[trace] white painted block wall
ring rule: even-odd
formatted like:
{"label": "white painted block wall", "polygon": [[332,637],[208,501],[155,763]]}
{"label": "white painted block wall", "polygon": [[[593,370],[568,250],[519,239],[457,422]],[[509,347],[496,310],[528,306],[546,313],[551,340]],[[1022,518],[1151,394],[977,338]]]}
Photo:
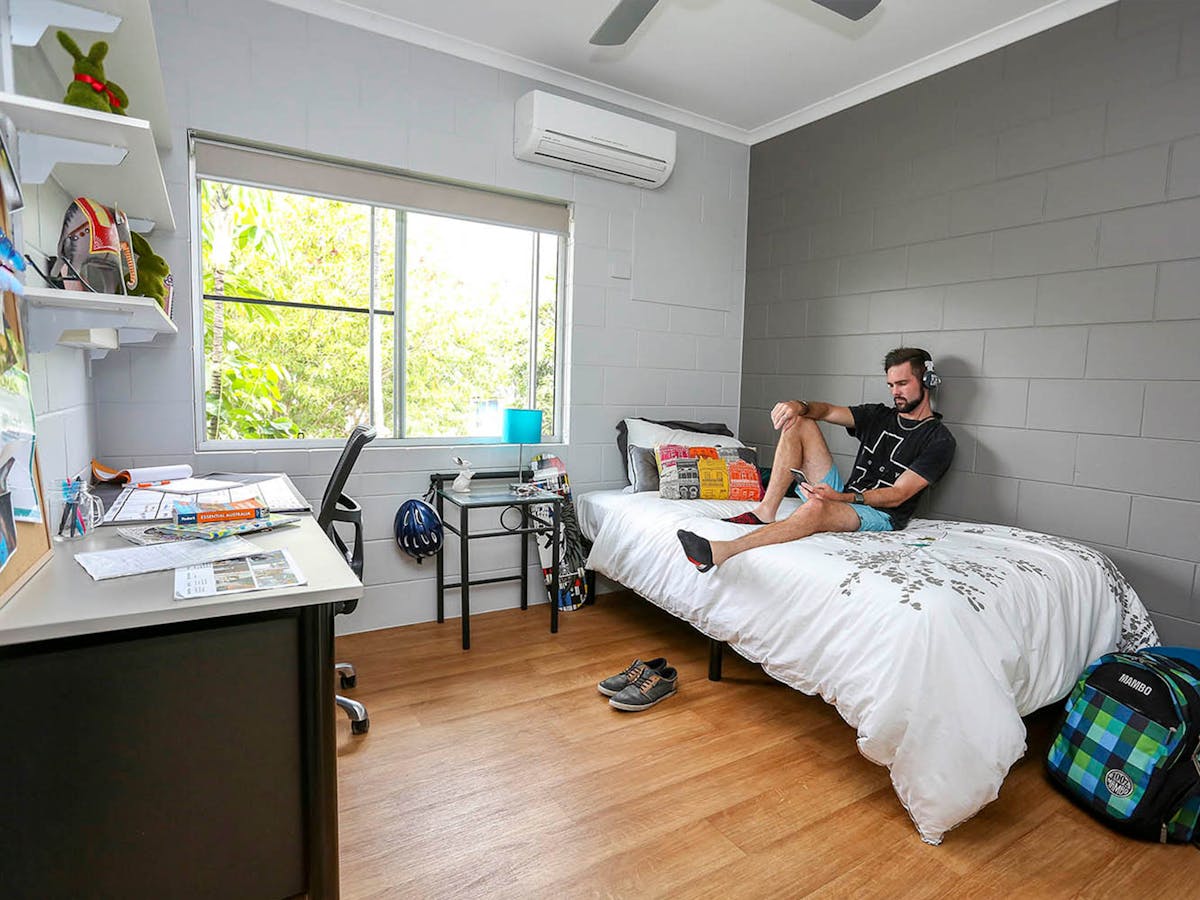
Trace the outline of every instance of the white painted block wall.
{"label": "white painted block wall", "polygon": [[[89,465],[96,449],[96,431],[94,398],[83,351],[60,347],[45,353],[29,353],[30,380],[34,404],[39,462],[52,524],[57,525],[56,511],[60,511],[58,484],[61,479],[78,473]],[[62,218],[70,197],[51,180],[40,186],[24,185],[26,207],[19,213],[26,250],[41,264],[44,254],[54,252],[61,229]]]}
{"label": "white painted block wall", "polygon": [[[197,454],[194,430],[191,259],[186,223],[193,212],[186,153],[188,128],[569,201],[576,211],[567,317],[571,332],[567,374],[569,444],[550,448],[567,460],[576,490],[623,484],[614,428],[618,419],[631,414],[738,422],[749,148],[679,127],[679,161],[669,184],[654,193],[518,161],[512,157],[513,104],[524,92],[545,84],[257,0],[153,0],[152,7],[173,127],[173,149],[163,161],[179,231],[151,239],[175,271],[178,337],[111,355],[94,366],[98,454],[111,463],[190,462],[199,470],[288,471],[311,499],[318,499],[337,450]],[[354,616],[338,618],[339,629],[358,630],[434,619],[433,569],[402,556],[391,541],[392,515],[403,500],[424,491],[430,471],[450,469],[451,449],[369,447],[347,489],[365,505],[367,524],[366,597]],[[517,571],[516,539],[481,543],[471,568],[479,575]],[[516,606],[519,600],[512,584],[474,590],[473,609]],[[468,455],[477,465],[512,467],[516,448],[471,448]],[[675,253],[686,246],[704,247],[704,253]]]}

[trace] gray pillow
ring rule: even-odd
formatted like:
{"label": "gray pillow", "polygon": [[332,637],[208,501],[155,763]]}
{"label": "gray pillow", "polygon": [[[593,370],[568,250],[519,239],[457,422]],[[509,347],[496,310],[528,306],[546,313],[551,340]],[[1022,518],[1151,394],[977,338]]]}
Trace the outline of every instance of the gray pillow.
{"label": "gray pillow", "polygon": [[629,478],[634,492],[659,491],[659,474],[655,454],[653,448],[646,448],[630,445],[628,449],[628,457],[627,466]]}

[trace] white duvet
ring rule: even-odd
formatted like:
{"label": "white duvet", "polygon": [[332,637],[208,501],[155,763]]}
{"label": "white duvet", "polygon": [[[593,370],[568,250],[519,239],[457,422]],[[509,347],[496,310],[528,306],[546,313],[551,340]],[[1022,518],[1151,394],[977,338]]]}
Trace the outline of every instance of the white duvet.
{"label": "white duvet", "polygon": [[[680,527],[717,540],[737,537],[749,528],[718,520],[750,508],[744,501],[663,501],[656,493],[605,491],[578,497],[580,528],[595,541],[587,565],[732,647],[789,687],[825,698],[858,733],[858,748],[869,760],[888,767],[896,793],[925,841],[939,844],[944,834],[995,799],[1007,771],[1026,751],[1022,716],[1065,697],[1085,665],[1105,652],[1159,643],[1152,624],[1133,590],[1104,554],[1072,541],[1010,527],[915,519],[897,533],[826,534],[747,552],[703,575],[687,562],[675,535]],[[780,515],[789,513],[797,501],[786,500]]]}

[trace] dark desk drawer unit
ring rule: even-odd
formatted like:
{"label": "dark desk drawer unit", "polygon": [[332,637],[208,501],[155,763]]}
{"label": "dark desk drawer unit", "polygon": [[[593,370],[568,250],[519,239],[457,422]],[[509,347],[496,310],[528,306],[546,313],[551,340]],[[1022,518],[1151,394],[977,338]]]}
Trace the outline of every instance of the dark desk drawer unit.
{"label": "dark desk drawer unit", "polygon": [[327,827],[313,816],[305,735],[318,711],[304,708],[305,614],[319,630],[330,616],[315,609],[237,617],[0,648],[0,721],[4,725],[4,796],[0,806],[0,895],[6,898],[280,898],[303,894],[312,886],[309,867],[311,829]]}

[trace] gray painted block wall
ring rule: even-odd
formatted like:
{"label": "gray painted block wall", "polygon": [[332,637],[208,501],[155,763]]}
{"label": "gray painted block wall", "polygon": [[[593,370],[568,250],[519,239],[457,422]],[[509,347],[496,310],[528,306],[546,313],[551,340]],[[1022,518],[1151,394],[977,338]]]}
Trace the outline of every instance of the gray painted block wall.
{"label": "gray painted block wall", "polygon": [[[1135,0],[1117,4],[752,148],[740,436],[767,449],[776,443],[767,412],[779,398],[811,398],[844,404],[890,401],[879,365],[885,351],[902,343],[931,350],[946,381],[936,402],[960,442],[953,469],[930,495],[927,516],[1005,523],[1077,538],[1110,554],[1151,610],[1164,640],[1200,646],[1200,6],[1191,0]],[[843,433],[826,431],[843,468],[857,445]]]}

